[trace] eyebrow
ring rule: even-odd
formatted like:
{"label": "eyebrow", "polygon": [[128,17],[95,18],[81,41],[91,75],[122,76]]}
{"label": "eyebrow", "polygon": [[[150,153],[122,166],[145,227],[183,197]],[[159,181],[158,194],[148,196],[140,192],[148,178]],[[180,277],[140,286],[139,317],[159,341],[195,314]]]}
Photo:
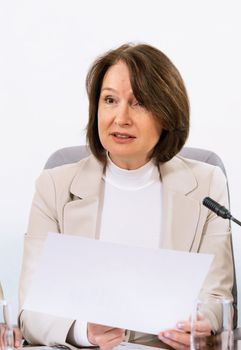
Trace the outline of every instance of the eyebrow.
{"label": "eyebrow", "polygon": [[113,88],[107,87],[105,87],[101,89],[101,92],[107,90],[107,91],[111,91],[117,93],[117,92],[118,91]]}
{"label": "eyebrow", "polygon": [[[101,89],[101,92],[106,91],[110,91],[115,93],[119,93],[118,92],[116,89],[109,87],[105,87]],[[131,95],[133,95],[134,97],[133,91],[130,91]]]}

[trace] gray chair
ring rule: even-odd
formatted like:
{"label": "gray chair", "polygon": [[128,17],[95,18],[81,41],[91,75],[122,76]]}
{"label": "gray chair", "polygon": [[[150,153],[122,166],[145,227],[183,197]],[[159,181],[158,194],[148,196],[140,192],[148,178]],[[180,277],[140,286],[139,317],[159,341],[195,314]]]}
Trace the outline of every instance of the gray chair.
{"label": "gray chair", "polygon": [[[78,146],[66,147],[58,150],[53,153],[48,159],[44,167],[46,169],[47,169],[67,164],[76,162],[83,158],[88,156],[91,153],[87,146],[81,145],[83,146]],[[226,176],[225,168],[221,159],[218,155],[211,151],[197,148],[185,147],[181,150],[180,155],[187,158],[196,160],[215,165],[220,167]]]}
{"label": "gray chair", "polygon": [[[53,153],[49,158],[46,163],[44,168],[47,169],[62,165],[76,162],[90,154],[90,151],[87,146],[71,146],[73,147],[68,147],[60,149]],[[224,165],[220,157],[215,153],[211,151],[198,148],[185,147],[180,151],[180,155],[187,158],[204,162],[212,165],[219,166],[227,177]],[[235,263],[234,266],[234,283],[232,292],[234,300],[234,314],[233,323],[235,329],[237,326],[237,290],[235,268]],[[237,331],[237,337],[235,334],[235,339],[236,337],[240,338]]]}

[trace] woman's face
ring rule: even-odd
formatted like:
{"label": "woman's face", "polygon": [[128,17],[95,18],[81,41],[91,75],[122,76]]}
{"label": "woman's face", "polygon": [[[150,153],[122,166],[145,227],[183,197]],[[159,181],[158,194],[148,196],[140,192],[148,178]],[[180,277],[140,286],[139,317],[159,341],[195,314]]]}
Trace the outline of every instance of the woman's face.
{"label": "woman's face", "polygon": [[128,68],[124,62],[120,61],[118,63],[110,67],[103,80],[98,107],[98,129],[100,140],[103,146],[109,153],[111,160],[119,167],[127,169],[137,169],[149,161],[153,149],[159,140],[162,130],[161,126],[151,113],[138,103],[134,95],[133,95]]}

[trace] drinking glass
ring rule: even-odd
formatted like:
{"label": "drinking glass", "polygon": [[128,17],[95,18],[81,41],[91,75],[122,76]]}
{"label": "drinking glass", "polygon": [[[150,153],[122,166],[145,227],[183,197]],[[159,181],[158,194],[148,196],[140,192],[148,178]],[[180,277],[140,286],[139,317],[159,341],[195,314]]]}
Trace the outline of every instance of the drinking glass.
{"label": "drinking glass", "polygon": [[[233,350],[233,333],[232,320],[233,316],[232,305],[232,301],[229,299],[221,297],[213,297],[206,299],[200,299],[196,302],[193,313],[191,319],[191,350],[209,350],[207,349],[216,350]],[[216,320],[215,330],[208,332],[203,331],[200,327],[200,321],[206,317],[208,320],[208,315],[210,315],[210,321],[213,310],[218,316],[218,321]]]}
{"label": "drinking glass", "polygon": [[11,318],[11,309],[10,304],[7,303],[6,300],[0,300],[0,348],[4,350],[10,350],[14,349],[14,340],[12,323]]}

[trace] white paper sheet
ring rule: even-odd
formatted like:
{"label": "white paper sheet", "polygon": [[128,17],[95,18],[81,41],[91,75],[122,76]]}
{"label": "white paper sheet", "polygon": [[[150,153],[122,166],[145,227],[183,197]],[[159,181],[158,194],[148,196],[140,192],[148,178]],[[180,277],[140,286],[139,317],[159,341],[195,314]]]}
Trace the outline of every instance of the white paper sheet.
{"label": "white paper sheet", "polygon": [[174,326],[178,320],[188,319],[194,303],[213,259],[213,255],[191,253],[169,250],[140,248],[83,238],[76,236],[51,233],[46,240],[43,253],[24,305],[24,309],[75,319],[149,333],[156,334],[161,330]]}

